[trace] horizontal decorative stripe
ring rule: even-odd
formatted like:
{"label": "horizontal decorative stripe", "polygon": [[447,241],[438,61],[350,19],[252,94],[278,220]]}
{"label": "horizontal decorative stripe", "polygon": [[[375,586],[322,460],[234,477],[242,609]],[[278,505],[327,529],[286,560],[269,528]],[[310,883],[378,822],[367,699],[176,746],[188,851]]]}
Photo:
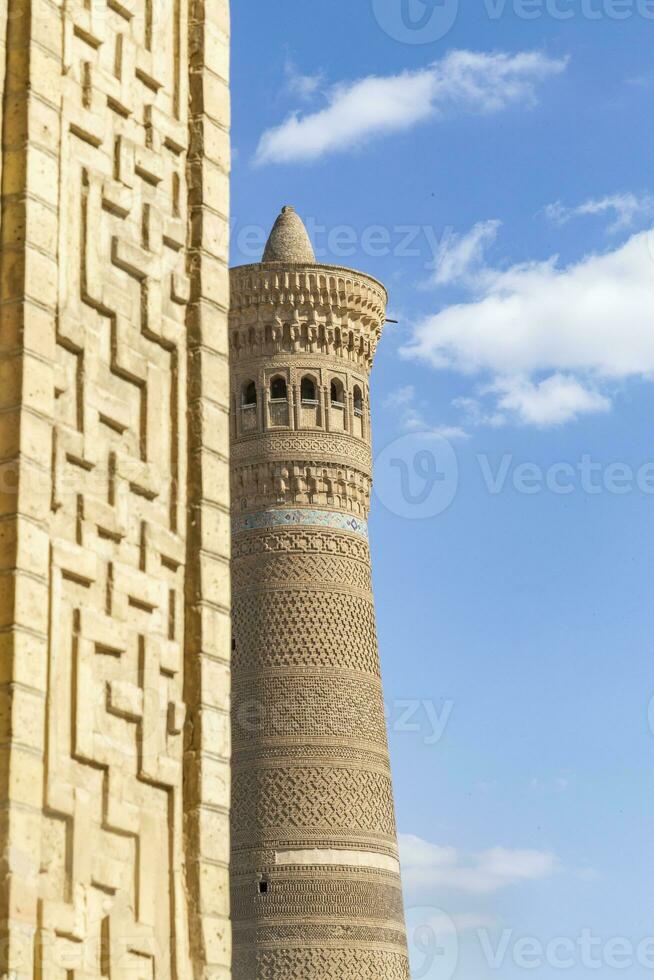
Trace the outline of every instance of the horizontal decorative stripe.
{"label": "horizontal decorative stripe", "polygon": [[399,859],[375,852],[352,850],[328,849],[311,849],[299,850],[284,850],[276,852],[275,859],[277,866],[347,866],[378,870],[399,874],[400,870]]}
{"label": "horizontal decorative stripe", "polygon": [[307,526],[322,527],[354,533],[367,539],[368,535],[368,526],[366,521],[349,514],[341,512],[302,508],[285,509],[281,508],[273,508],[258,512],[252,514],[235,516],[232,521],[232,534],[240,534],[247,531],[286,526]]}

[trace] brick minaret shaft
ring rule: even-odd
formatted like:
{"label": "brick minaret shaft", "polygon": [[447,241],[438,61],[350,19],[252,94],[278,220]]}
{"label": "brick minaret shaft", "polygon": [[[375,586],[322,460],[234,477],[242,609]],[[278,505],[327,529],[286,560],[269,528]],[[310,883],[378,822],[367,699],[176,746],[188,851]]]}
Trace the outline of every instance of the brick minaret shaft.
{"label": "brick minaret shaft", "polygon": [[409,977],[391,780],[375,623],[367,526],[371,486],[369,371],[385,320],[386,290],[373,278],[347,269],[317,264],[304,226],[292,207],[285,207],[274,226],[261,263],[232,269],[230,319],[233,533],[233,722],[232,896],[234,929],[234,980],[405,980]]}

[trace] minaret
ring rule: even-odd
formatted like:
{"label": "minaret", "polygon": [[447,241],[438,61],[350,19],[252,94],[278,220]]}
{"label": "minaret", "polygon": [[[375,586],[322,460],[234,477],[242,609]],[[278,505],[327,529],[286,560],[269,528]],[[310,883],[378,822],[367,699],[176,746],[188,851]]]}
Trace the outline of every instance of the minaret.
{"label": "minaret", "polygon": [[234,980],[409,980],[393,798],[373,602],[367,521],[371,492],[370,369],[385,320],[387,294],[382,285],[367,275],[340,267],[317,264],[306,229],[292,207],[284,207],[274,226],[261,263],[232,269],[230,320],[233,530],[233,691],[232,910],[234,929]]}

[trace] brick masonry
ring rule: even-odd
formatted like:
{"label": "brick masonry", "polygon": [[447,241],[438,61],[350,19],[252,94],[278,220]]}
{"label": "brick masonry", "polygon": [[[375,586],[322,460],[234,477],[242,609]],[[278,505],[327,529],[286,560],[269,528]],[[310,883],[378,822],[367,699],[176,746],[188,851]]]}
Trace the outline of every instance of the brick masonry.
{"label": "brick masonry", "polygon": [[121,977],[226,979],[231,973],[228,893],[230,553],[228,459],[227,272],[229,160],[228,3],[221,0],[0,0],[2,113],[0,305],[0,773],[2,864],[0,891],[0,973],[21,980]]}

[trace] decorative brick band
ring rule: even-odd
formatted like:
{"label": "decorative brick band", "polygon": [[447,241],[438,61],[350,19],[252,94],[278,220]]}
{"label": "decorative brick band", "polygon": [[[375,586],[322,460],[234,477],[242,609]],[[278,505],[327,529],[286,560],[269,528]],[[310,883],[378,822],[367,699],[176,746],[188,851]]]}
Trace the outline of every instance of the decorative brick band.
{"label": "decorative brick band", "polygon": [[236,535],[249,531],[288,526],[300,526],[325,527],[356,534],[368,540],[368,525],[366,521],[347,513],[306,508],[288,509],[273,508],[246,515],[234,517],[232,521],[232,533]]}

